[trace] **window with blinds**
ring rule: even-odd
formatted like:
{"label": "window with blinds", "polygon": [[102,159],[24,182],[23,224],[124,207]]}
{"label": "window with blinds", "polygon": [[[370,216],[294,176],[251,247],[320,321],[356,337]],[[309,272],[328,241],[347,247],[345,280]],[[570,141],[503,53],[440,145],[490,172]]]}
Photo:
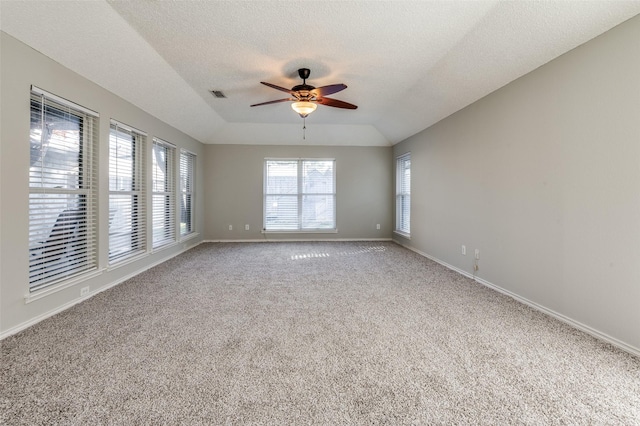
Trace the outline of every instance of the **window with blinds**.
{"label": "window with blinds", "polygon": [[142,132],[112,120],[110,128],[109,155],[109,261],[111,265],[135,255],[142,253],[146,250],[146,219],[145,196],[145,161],[144,157],[146,134]]}
{"label": "window with blinds", "polygon": [[266,159],[264,165],[264,230],[294,231],[336,230],[335,212],[336,208],[335,159],[302,159],[290,160]]}
{"label": "window with blinds", "polygon": [[184,236],[194,232],[194,191],[196,155],[187,151],[181,150],[180,155],[180,235]]}
{"label": "window with blinds", "polygon": [[410,184],[411,180],[410,177],[411,165],[410,152],[397,157],[396,168],[396,231],[403,234],[410,234]]}
{"label": "window with blinds", "polygon": [[98,128],[98,114],[85,108],[32,86],[30,106],[29,219],[29,290],[35,291],[77,276],[97,268],[97,213],[97,178],[96,169]]}
{"label": "window with blinds", "polygon": [[176,147],[170,143],[154,138],[152,149],[152,241],[154,249],[168,245],[176,240],[175,227],[175,187],[174,178]]}

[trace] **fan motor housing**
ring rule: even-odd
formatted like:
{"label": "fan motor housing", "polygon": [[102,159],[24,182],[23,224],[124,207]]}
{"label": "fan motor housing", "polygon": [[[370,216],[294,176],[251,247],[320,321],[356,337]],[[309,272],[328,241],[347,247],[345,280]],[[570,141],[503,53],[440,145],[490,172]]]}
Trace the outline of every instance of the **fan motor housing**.
{"label": "fan motor housing", "polygon": [[295,86],[290,90],[295,91],[306,91],[308,92],[314,89],[315,89],[315,87],[310,85],[303,84],[301,85],[297,85]]}
{"label": "fan motor housing", "polygon": [[306,68],[300,68],[302,69],[298,69],[298,73],[301,79],[305,80],[309,77],[310,73],[310,69]]}

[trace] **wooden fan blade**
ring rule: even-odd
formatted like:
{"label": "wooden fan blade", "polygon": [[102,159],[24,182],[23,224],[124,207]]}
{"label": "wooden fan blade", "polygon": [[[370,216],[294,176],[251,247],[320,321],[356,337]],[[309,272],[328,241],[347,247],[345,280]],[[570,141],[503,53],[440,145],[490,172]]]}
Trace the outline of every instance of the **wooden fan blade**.
{"label": "wooden fan blade", "polygon": [[296,93],[291,90],[269,83],[265,82],[261,82],[261,84],[262,84],[275,89],[278,90],[294,95],[292,94]]}
{"label": "wooden fan blade", "polygon": [[357,109],[357,106],[346,102],[330,98],[322,97],[324,98],[318,98],[316,102],[323,105],[340,108],[349,109]]}
{"label": "wooden fan blade", "polygon": [[310,91],[311,94],[320,97],[336,93],[343,90],[348,87],[344,84],[332,84],[334,85],[329,85],[316,88]]}
{"label": "wooden fan blade", "polygon": [[250,107],[265,105],[283,102],[296,100],[297,99],[289,98],[284,98],[286,99],[282,99],[271,101],[261,103],[250,105]]}

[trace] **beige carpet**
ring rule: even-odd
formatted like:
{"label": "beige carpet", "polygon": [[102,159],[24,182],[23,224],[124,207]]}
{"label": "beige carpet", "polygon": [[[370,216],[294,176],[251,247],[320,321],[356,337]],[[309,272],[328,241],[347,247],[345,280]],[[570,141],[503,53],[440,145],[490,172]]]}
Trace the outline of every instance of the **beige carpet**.
{"label": "beige carpet", "polygon": [[392,243],[241,243],[235,244],[204,244],[1,342],[0,389],[0,425],[88,424],[252,424],[273,425],[306,424],[340,425],[359,424],[640,424],[640,360],[467,279]]}

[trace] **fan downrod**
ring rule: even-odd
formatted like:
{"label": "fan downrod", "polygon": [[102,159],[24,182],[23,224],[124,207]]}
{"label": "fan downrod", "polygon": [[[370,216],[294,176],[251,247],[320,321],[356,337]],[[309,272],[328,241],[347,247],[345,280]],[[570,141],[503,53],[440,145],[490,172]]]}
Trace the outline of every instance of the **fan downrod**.
{"label": "fan downrod", "polygon": [[298,70],[298,74],[302,80],[302,84],[298,84],[298,85],[291,88],[294,92],[304,92],[302,93],[304,96],[308,96],[309,92],[316,88],[307,84],[307,78],[309,78],[309,74],[311,74],[311,70],[308,68],[301,68]]}
{"label": "fan downrod", "polygon": [[303,84],[294,86],[291,90],[298,92],[303,92],[302,95],[306,97],[310,94],[308,93],[316,87],[306,84],[306,80],[310,74],[310,69],[306,68],[299,68],[298,71],[299,77],[303,80]]}

